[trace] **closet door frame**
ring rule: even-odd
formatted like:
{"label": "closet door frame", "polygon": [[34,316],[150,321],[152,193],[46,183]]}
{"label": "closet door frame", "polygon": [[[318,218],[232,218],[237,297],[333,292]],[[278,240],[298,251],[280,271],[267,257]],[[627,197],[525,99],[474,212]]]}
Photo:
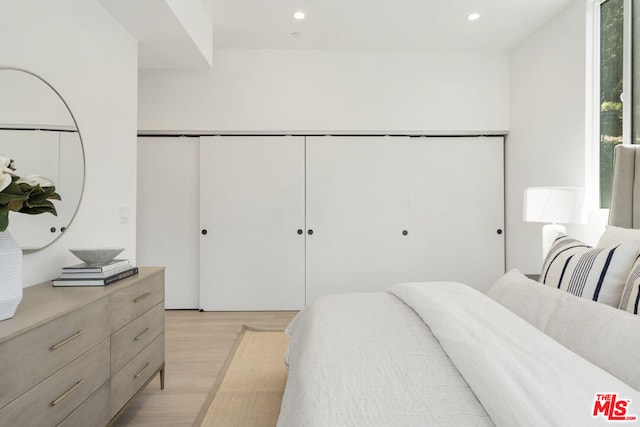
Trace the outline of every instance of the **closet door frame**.
{"label": "closet door frame", "polygon": [[[201,215],[203,199],[211,190],[211,185],[201,185],[203,168],[210,168],[202,154],[201,142],[196,142],[195,151],[189,148],[188,162],[178,167],[180,173],[188,172],[177,188],[168,191],[189,193],[189,199],[184,203],[190,206],[190,220],[179,220],[174,217],[179,212],[169,212],[173,226],[167,232],[169,236],[190,236],[184,241],[175,241],[166,251],[170,258],[146,257],[142,236],[145,232],[144,206],[138,207],[138,263],[143,264],[167,265],[167,308],[199,308],[205,310],[297,310],[312,302],[319,295],[338,292],[380,291],[398,281],[459,280],[484,291],[492,276],[504,273],[504,138],[463,136],[452,138],[433,137],[365,136],[324,137],[314,136],[228,136],[185,138],[163,137],[157,140],[200,141],[252,139],[266,148],[270,141],[296,141],[298,146],[295,178],[285,179],[284,183],[296,181],[298,186],[295,219],[289,219],[286,234],[293,232],[294,241],[284,244],[290,248],[280,252],[274,238],[270,237],[263,247],[254,251],[252,256],[266,258],[254,263],[254,273],[246,274],[250,259],[234,261],[236,274],[227,272],[225,277],[210,273],[216,262],[202,255],[203,248],[215,240],[215,227]],[[412,152],[412,145],[442,140],[473,141],[480,145],[495,138],[501,150],[491,168],[499,173],[493,191],[498,198],[488,202],[498,214],[486,237],[492,246],[491,261],[483,264],[487,268],[464,267],[465,259],[460,259],[460,268],[467,268],[470,276],[434,272],[426,268],[433,254],[424,248],[431,238],[424,233],[428,215],[415,201],[415,186],[421,186],[423,178],[415,173],[419,156]],[[397,205],[398,210],[388,209],[386,213],[395,219],[382,238],[372,237],[370,242],[356,245],[339,240],[355,236],[382,232],[371,214],[354,227],[363,226],[361,230],[349,230],[344,223],[331,231],[331,219],[315,208],[319,205],[326,209],[350,209],[330,197],[324,201],[316,199],[319,189],[322,179],[315,171],[311,158],[314,154],[313,144],[325,142],[330,145],[341,138],[347,141],[363,140],[391,141],[400,158],[390,160],[396,173],[386,187],[378,185],[383,210]],[[218,291],[210,285],[212,277],[229,282],[241,276],[258,288],[234,285],[231,293],[217,299]],[[229,265],[229,260],[224,261],[224,249],[238,245],[239,255],[248,244],[232,233],[220,240],[222,263]],[[357,262],[341,259],[343,250],[368,252]],[[284,258],[289,258],[288,272],[279,277],[272,268]],[[261,288],[275,286],[275,293],[288,296],[285,301],[262,294]],[[371,247],[377,240],[387,252],[388,257],[376,253]],[[400,157],[414,161],[409,170],[402,170]],[[246,173],[261,182],[260,175],[249,169]],[[265,203],[270,199],[269,190],[256,190],[263,196],[267,195]],[[220,214],[221,203],[208,208]],[[174,289],[171,274],[180,276]],[[357,200],[361,208],[373,200]],[[258,197],[255,201],[254,210],[263,206]],[[323,287],[322,282],[334,279],[335,283]],[[261,224],[278,222],[276,216]],[[176,302],[187,295],[188,302]],[[166,225],[155,224],[156,231]],[[347,247],[335,251],[336,245]],[[185,245],[188,251],[176,249]],[[188,226],[189,231],[177,230]],[[223,187],[231,183],[220,182]],[[276,260],[268,259],[277,254]],[[328,170],[328,174],[339,172]]]}

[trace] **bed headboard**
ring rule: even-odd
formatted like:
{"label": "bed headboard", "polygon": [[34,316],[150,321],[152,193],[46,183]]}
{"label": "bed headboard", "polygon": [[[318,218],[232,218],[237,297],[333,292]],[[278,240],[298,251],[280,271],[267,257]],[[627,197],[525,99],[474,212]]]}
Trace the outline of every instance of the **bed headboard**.
{"label": "bed headboard", "polygon": [[609,225],[627,228],[631,228],[640,229],[640,145],[624,145],[620,144],[615,147],[615,154],[613,180],[609,218]]}

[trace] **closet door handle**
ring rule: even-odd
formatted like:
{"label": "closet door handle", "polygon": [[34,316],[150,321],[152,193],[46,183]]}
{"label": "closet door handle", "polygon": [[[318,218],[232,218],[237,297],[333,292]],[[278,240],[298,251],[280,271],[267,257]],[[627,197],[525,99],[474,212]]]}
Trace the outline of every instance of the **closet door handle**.
{"label": "closet door handle", "polygon": [[402,233],[403,236],[407,236],[408,235],[408,231],[407,230],[403,230]]}
{"label": "closet door handle", "polygon": [[307,233],[309,234],[307,235],[313,235],[314,232],[313,229],[309,229]]}
{"label": "closet door handle", "polygon": [[503,231],[502,229],[497,229],[497,231],[496,231],[498,235],[500,235],[504,232]]}
{"label": "closet door handle", "polygon": [[298,229],[297,232],[298,235],[302,235],[303,234],[303,230],[302,229]]}
{"label": "closet door handle", "polygon": [[208,233],[207,229],[202,229],[201,232],[202,235],[206,235]]}

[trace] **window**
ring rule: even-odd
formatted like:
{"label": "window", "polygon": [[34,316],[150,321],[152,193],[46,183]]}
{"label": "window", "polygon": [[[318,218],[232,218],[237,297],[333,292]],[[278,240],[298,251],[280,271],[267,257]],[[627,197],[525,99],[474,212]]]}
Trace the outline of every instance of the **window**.
{"label": "window", "polygon": [[629,144],[640,144],[640,83],[636,89],[636,82],[640,82],[640,1],[628,0],[593,0],[595,5],[596,26],[594,33],[597,37],[596,52],[598,58],[595,62],[597,69],[595,74],[598,87],[596,94],[598,98],[598,111],[599,119],[595,119],[599,128],[599,147],[597,151],[599,155],[599,196],[601,208],[608,208],[610,204],[613,166],[613,153],[615,145],[622,143]]}
{"label": "window", "polygon": [[600,44],[599,48],[600,68],[599,91],[599,131],[600,204],[600,208],[609,208],[611,193],[613,166],[613,152],[615,145],[623,143],[623,115],[622,96],[623,92],[624,20],[624,0],[607,0],[599,4],[600,12]]}

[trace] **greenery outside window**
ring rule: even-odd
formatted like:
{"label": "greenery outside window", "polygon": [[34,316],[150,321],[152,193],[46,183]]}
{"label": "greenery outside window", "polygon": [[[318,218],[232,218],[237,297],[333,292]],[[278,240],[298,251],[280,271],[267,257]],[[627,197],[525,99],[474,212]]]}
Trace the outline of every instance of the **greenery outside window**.
{"label": "greenery outside window", "polygon": [[599,50],[600,65],[599,94],[599,125],[600,133],[599,137],[600,181],[600,208],[609,208],[610,203],[613,169],[613,152],[616,145],[623,142],[623,106],[622,102],[624,65],[624,22],[625,0],[605,0],[599,4],[600,30],[599,37],[600,41]]}

